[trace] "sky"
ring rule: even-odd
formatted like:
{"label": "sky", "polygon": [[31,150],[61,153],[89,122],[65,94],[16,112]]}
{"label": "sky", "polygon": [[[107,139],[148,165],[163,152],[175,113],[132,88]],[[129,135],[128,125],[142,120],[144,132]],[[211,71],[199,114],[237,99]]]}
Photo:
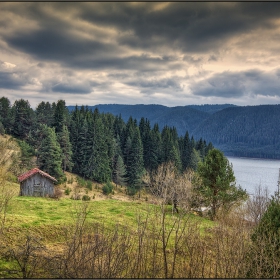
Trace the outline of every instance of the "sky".
{"label": "sky", "polygon": [[280,104],[280,2],[116,2],[0,2],[0,96],[8,97],[12,105],[15,100],[26,99],[34,109],[42,101],[56,102],[60,99],[65,100],[67,105],[128,104],[159,104],[171,107],[195,104],[222,104],[227,103],[239,105]]}

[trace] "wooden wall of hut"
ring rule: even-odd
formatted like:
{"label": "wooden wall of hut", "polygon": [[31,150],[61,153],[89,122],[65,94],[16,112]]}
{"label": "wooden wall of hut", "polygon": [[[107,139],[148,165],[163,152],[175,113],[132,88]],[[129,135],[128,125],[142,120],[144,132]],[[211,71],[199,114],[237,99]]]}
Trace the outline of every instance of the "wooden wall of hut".
{"label": "wooden wall of hut", "polygon": [[50,179],[45,177],[38,173],[37,173],[27,179],[21,183],[20,188],[20,195],[23,196],[39,196],[44,197],[48,195],[53,195],[54,193],[54,183]]}

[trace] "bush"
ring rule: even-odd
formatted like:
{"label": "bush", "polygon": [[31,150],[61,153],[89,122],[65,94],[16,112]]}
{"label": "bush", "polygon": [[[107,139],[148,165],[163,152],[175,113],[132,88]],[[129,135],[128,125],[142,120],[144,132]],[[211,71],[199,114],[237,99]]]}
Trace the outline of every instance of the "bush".
{"label": "bush", "polygon": [[112,193],[113,189],[113,185],[109,182],[108,181],[105,185],[104,184],[102,188],[103,194],[107,195],[111,193]]}
{"label": "bush", "polygon": [[86,181],[86,187],[87,189],[92,191],[92,182],[90,181]]}
{"label": "bush", "polygon": [[68,195],[70,194],[71,190],[72,189],[68,188],[65,190],[65,194]]}
{"label": "bush", "polygon": [[91,198],[87,195],[83,195],[82,200],[85,201],[89,201]]}
{"label": "bush", "polygon": [[86,180],[82,178],[78,177],[76,177],[76,180],[78,184],[78,187],[86,187]]}

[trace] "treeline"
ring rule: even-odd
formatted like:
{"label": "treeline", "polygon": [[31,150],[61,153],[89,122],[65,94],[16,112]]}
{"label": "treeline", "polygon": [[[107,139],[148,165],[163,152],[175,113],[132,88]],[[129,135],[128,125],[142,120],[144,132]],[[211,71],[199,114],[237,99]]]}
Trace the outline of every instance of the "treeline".
{"label": "treeline", "polygon": [[[113,104],[109,105],[98,105],[90,107],[97,108],[102,112],[110,113],[117,115],[122,112],[122,116],[125,121],[131,116],[139,121],[143,115],[150,119],[151,125],[158,124],[161,130],[166,124],[170,127],[176,127],[179,136],[184,136],[186,130],[197,140],[201,138],[206,139],[206,141],[210,141],[227,155],[249,157],[269,158],[280,159],[280,129],[278,122],[280,115],[280,105],[237,106],[229,104],[213,105],[194,105],[171,107],[167,107],[159,105],[120,105]],[[69,106],[70,110],[74,108]]]}
{"label": "treeline", "polygon": [[31,157],[36,155],[36,160],[33,164],[55,177],[62,183],[65,179],[64,171],[72,171],[81,176],[101,183],[111,181],[121,185],[127,185],[130,193],[135,193],[142,185],[142,177],[145,171],[151,171],[157,169],[162,163],[172,161],[180,172],[188,168],[196,169],[199,161],[203,159],[209,150],[213,148],[212,144],[202,139],[196,141],[186,132],[184,136],[178,136],[177,128],[165,126],[161,132],[157,123],[151,127],[149,120],[142,117],[139,123],[131,117],[125,123],[121,116],[115,116],[109,113],[100,113],[97,108],[93,111],[86,106],[76,107],[70,112],[66,106],[64,100],[60,100],[55,103],[41,102],[34,111],[27,100],[20,99],[11,104],[8,98],[2,97],[0,101],[0,133],[6,133],[18,138],[22,151],[22,166],[27,169],[32,167]]}

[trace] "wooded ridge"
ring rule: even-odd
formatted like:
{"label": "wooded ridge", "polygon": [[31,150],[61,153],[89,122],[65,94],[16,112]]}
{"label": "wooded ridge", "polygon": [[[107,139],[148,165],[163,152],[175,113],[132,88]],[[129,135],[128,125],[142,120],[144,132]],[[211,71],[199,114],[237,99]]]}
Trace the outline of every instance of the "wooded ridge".
{"label": "wooded ridge", "polygon": [[[196,139],[202,138],[212,142],[215,146],[223,151],[226,155],[248,157],[254,157],[280,159],[280,128],[278,124],[280,117],[280,105],[237,106],[232,104],[212,105],[193,105],[172,107],[168,107],[160,105],[130,105],[104,104],[102,105],[88,106],[92,109],[98,108],[100,112],[108,112],[117,115],[121,114],[122,118],[126,121],[131,116],[139,121],[142,117],[149,118],[151,125],[158,123],[160,130],[166,125],[170,127],[176,127],[178,134],[183,136],[186,131]],[[68,106],[69,110],[73,110],[73,106]]]}

